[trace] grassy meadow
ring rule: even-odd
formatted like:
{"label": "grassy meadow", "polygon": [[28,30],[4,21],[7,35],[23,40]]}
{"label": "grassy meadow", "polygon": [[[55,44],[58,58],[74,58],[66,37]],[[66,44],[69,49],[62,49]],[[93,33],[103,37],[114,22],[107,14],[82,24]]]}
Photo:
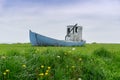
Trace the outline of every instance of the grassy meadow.
{"label": "grassy meadow", "polygon": [[25,43],[27,44],[0,44],[0,80],[120,80],[120,44],[86,44],[85,46],[79,47],[50,47],[52,46],[44,47],[34,47],[29,44]]}

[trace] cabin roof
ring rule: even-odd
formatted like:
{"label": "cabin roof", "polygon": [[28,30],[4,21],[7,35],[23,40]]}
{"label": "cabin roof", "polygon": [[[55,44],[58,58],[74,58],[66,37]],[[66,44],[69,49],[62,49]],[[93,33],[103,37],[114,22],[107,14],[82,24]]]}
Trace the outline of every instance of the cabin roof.
{"label": "cabin roof", "polygon": [[[69,25],[66,27],[71,28],[75,25]],[[78,27],[83,27],[81,26],[75,26]]]}

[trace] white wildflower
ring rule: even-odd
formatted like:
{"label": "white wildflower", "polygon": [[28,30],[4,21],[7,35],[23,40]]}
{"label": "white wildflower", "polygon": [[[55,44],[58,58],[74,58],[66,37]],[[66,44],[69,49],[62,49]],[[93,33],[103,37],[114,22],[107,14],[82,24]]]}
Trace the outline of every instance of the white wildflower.
{"label": "white wildflower", "polygon": [[60,58],[59,54],[57,57],[58,58]]}
{"label": "white wildflower", "polygon": [[78,78],[78,80],[83,80],[80,78]]}
{"label": "white wildflower", "polygon": [[73,52],[75,49],[76,48],[72,48]]}

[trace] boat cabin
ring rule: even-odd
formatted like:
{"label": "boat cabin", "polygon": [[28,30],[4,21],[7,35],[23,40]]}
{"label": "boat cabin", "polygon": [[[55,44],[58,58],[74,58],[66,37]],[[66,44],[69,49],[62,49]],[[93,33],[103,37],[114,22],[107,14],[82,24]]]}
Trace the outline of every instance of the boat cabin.
{"label": "boat cabin", "polygon": [[65,37],[65,40],[68,41],[82,41],[82,26],[77,26],[77,24],[73,25],[68,25],[67,28],[67,33]]}

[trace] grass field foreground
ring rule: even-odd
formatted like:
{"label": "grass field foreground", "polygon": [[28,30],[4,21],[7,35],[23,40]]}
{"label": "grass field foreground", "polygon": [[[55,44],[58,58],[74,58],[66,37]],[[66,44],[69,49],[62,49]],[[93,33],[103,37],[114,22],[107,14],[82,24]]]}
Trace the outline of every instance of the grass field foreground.
{"label": "grass field foreground", "polygon": [[81,47],[38,47],[34,47],[29,44],[0,44],[0,80],[120,80],[120,44],[86,44],[85,46]]}

